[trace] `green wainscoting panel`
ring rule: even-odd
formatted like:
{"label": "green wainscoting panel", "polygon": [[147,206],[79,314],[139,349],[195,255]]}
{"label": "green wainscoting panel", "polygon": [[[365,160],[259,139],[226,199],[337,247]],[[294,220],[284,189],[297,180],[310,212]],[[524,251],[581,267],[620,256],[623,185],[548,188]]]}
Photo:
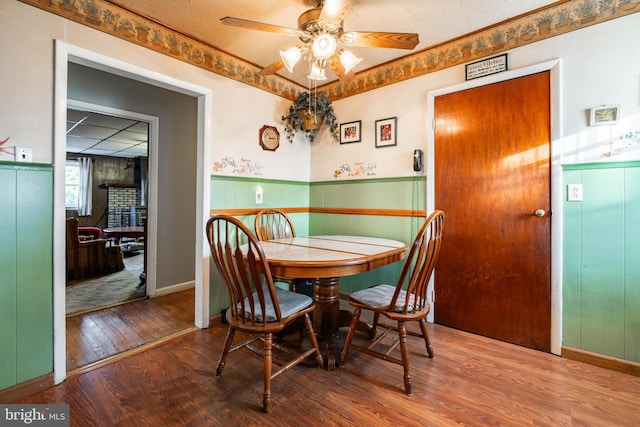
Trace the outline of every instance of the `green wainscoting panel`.
{"label": "green wainscoting panel", "polygon": [[52,214],[53,198],[53,177],[50,170],[39,170],[18,170],[17,218],[17,230],[19,238],[17,244],[18,262],[17,267],[18,287],[17,292],[18,320],[17,325],[18,383],[40,376],[52,371],[53,367],[53,288],[52,284],[53,270],[53,252],[52,248],[53,236]]}
{"label": "green wainscoting panel", "polygon": [[625,284],[624,293],[625,297],[624,314],[625,332],[624,336],[625,346],[625,352],[624,359],[640,362],[640,167],[625,169],[625,236]]}
{"label": "green wainscoting panel", "polygon": [[414,202],[416,206],[422,206],[418,209],[424,209],[425,187],[425,176],[418,177],[356,180],[320,182],[311,183],[310,192],[310,206],[317,207],[352,208],[372,209],[376,208],[389,209],[412,209]]}
{"label": "green wainscoting panel", "polygon": [[16,332],[17,315],[16,296],[17,289],[16,264],[16,184],[17,174],[13,168],[5,168],[0,165],[0,390],[16,384],[17,363],[16,346],[17,339]]}
{"label": "green wainscoting panel", "polygon": [[[211,209],[257,208],[304,207],[309,207],[309,184],[305,182],[262,179],[251,177],[244,178],[213,175],[211,179]],[[264,203],[259,205],[255,203],[255,191],[259,186],[262,190]]]}
{"label": "green wainscoting panel", "polygon": [[581,344],[592,352],[608,354],[620,358],[624,356],[624,338],[620,332],[624,330],[624,256],[624,169],[602,169],[583,171],[582,246],[582,276],[581,287],[582,299],[581,303],[582,319]]}
{"label": "green wainscoting panel", "polygon": [[[312,183],[310,189],[310,202],[312,207],[321,208],[383,209],[394,210],[425,210],[425,177],[421,177],[320,182]],[[425,219],[399,216],[342,214],[326,213],[311,213],[309,220],[309,234],[341,234],[368,235],[398,240],[410,244]],[[380,283],[395,284],[403,266],[403,262],[398,262],[391,265],[358,275],[340,278],[340,292],[349,293]]]}
{"label": "green wainscoting panel", "polygon": [[[640,266],[640,162],[624,162],[565,166],[563,177],[565,188],[563,239],[563,345],[640,363]],[[583,184],[583,201],[566,201],[566,189],[568,184]]]}
{"label": "green wainscoting panel", "polygon": [[563,345],[575,348],[580,348],[581,325],[581,283],[582,273],[581,264],[582,206],[582,202],[567,202],[567,184],[578,184],[582,183],[581,171],[569,171],[564,173],[564,189],[563,200],[565,200],[563,208],[564,215],[563,230],[564,253],[563,268]]}
{"label": "green wainscoting panel", "polygon": [[[305,182],[280,180],[262,179],[254,177],[235,177],[211,175],[211,209],[280,208],[309,208],[309,184]],[[210,281],[212,285],[210,289],[210,311],[213,315],[228,306],[226,291],[214,264],[211,261],[210,266],[211,277]],[[309,214],[305,212],[288,214],[298,235],[309,235]],[[239,217],[250,229],[254,229],[254,215]],[[255,192],[257,188],[262,188],[264,204],[255,204]]]}
{"label": "green wainscoting panel", "polygon": [[53,168],[49,165],[25,164],[10,162],[0,162],[0,329],[2,345],[0,351],[0,390],[51,372],[53,364],[53,226]]}

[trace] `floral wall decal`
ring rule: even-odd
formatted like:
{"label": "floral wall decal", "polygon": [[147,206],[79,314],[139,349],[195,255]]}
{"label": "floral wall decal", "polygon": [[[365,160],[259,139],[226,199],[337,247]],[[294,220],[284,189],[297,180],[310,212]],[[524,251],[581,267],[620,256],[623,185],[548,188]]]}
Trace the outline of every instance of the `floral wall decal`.
{"label": "floral wall decal", "polygon": [[603,150],[601,157],[608,158],[614,157],[622,154],[623,152],[628,151],[634,148],[640,147],[640,130],[629,132],[617,138],[610,140],[604,145]]}
{"label": "floral wall decal", "polygon": [[227,156],[218,161],[214,162],[213,167],[213,172],[224,172],[239,175],[251,175],[258,176],[263,175],[263,165],[259,163],[246,159],[237,160],[231,157]]}
{"label": "floral wall decal", "polygon": [[377,166],[375,163],[371,163],[367,164],[363,162],[357,162],[352,165],[346,163],[342,165],[334,171],[334,178],[339,178],[343,176],[354,177],[375,176],[376,174],[374,170]]}
{"label": "floral wall decal", "polygon": [[0,154],[2,154],[4,153],[12,157],[16,156],[15,155],[13,150],[8,147],[3,147],[4,144],[7,143],[10,138],[11,137],[7,137],[6,139],[0,141]]}

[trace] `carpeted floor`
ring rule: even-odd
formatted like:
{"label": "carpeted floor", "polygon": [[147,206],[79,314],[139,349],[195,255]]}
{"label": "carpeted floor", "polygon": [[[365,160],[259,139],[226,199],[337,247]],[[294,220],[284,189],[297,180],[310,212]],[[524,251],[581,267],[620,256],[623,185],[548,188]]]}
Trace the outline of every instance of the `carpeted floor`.
{"label": "carpeted floor", "polygon": [[124,258],[125,269],[119,272],[105,276],[73,281],[67,284],[66,291],[66,316],[76,315],[119,304],[123,302],[146,298],[146,286],[140,286],[140,274],[143,270],[144,252],[139,250]]}

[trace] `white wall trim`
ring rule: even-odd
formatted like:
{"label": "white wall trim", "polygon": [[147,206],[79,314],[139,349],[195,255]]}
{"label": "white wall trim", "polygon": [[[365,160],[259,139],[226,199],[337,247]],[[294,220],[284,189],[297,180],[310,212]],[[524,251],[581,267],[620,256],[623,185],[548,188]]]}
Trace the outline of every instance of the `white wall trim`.
{"label": "white wall trim", "polygon": [[153,297],[158,297],[194,288],[197,282],[194,281],[189,281],[173,285],[172,285],[157,289]]}
{"label": "white wall trim", "polygon": [[[427,175],[426,196],[426,203],[427,213],[435,210],[434,191],[434,155],[435,133],[431,124],[435,119],[435,98],[439,96],[529,75],[550,70],[551,134],[551,238],[551,352],[560,356],[562,341],[562,197],[563,193],[562,184],[562,149],[561,144],[563,132],[561,72],[561,59],[554,59],[548,61],[496,74],[428,92],[427,107],[427,141],[426,166]],[[433,322],[435,308],[429,315],[429,321]],[[433,288],[433,277],[429,285],[429,296]]]}
{"label": "white wall trim", "polygon": [[[64,185],[66,157],[66,121],[68,62],[73,62],[198,98],[197,177],[197,187],[195,228],[196,240],[195,281],[195,325],[203,329],[209,326],[209,254],[204,231],[205,223],[210,207],[210,178],[207,167],[210,163],[212,131],[212,93],[210,89],[168,76],[58,40],[55,42],[54,89],[54,154],[54,191],[53,240],[54,248],[65,248],[65,226]],[[65,294],[66,281],[65,266],[65,250],[54,251],[54,299],[53,303],[54,349],[54,381],[57,385],[66,378],[66,339]],[[149,130],[157,135],[158,128]],[[149,177],[155,181],[158,177]]]}

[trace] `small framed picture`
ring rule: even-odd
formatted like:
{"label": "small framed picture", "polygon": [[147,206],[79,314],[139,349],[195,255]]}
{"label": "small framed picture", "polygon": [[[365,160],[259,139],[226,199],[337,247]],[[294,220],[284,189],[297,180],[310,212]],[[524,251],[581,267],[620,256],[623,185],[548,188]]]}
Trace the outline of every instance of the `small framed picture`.
{"label": "small framed picture", "polygon": [[376,120],[375,125],[375,144],[376,148],[379,148],[392,146],[396,146],[397,142],[396,140],[397,130],[397,117],[392,117],[394,118],[389,118],[380,120]]}
{"label": "small framed picture", "polygon": [[619,121],[620,109],[620,105],[602,105],[604,106],[594,107],[590,109],[590,119],[589,126],[610,125],[615,124]]}
{"label": "small framed picture", "polygon": [[354,122],[344,123],[340,124],[340,144],[344,144],[351,143],[361,142],[361,121],[352,121]]}

